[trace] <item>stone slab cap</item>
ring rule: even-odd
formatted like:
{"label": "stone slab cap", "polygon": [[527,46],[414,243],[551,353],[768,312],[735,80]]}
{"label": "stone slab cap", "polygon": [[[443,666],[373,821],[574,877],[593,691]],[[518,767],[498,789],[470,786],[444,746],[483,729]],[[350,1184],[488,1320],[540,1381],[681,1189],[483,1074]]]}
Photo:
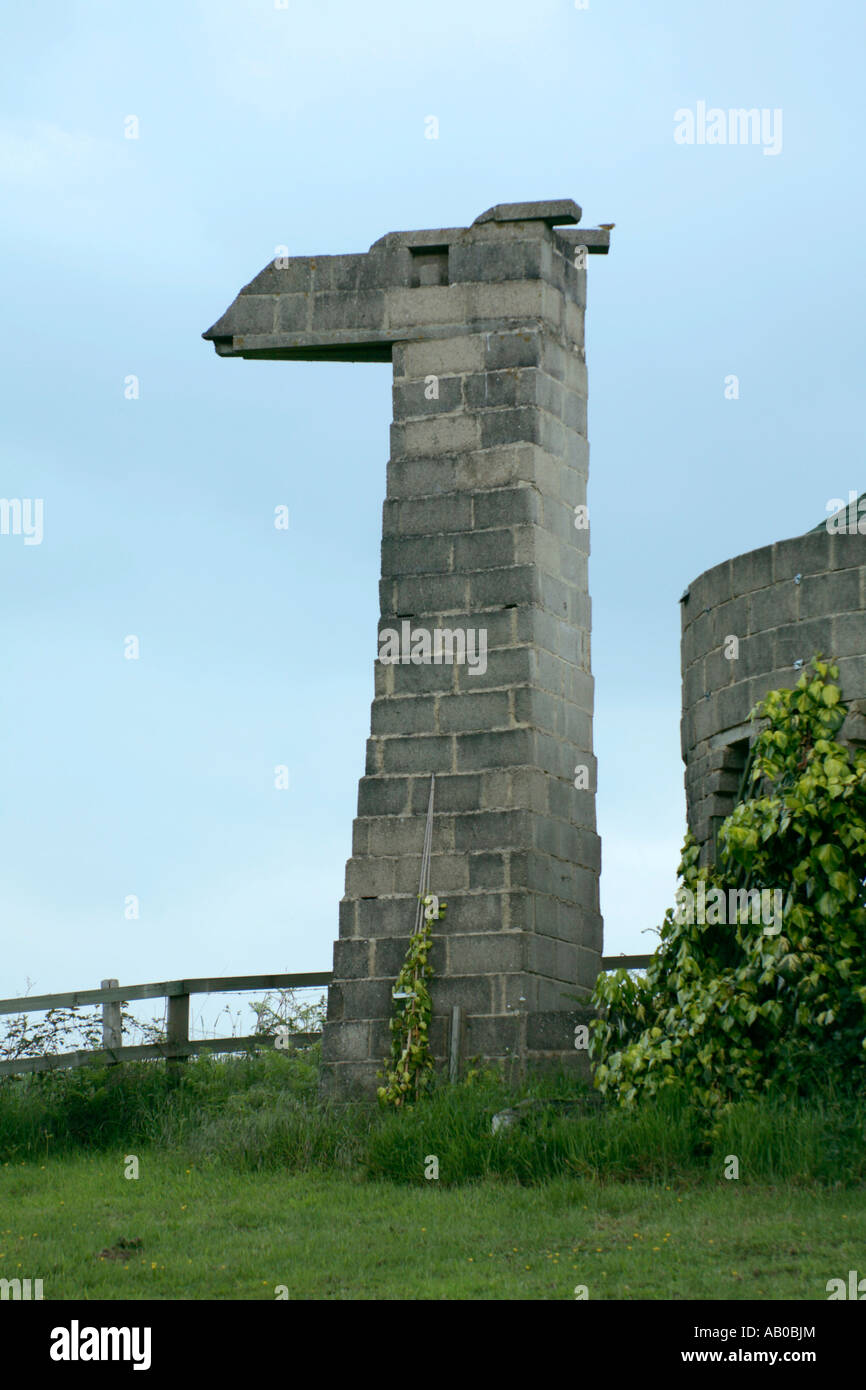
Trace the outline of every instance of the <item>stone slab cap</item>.
{"label": "stone slab cap", "polygon": [[488,222],[543,221],[550,226],[564,224],[578,224],[583,213],[580,207],[571,199],[562,199],[523,203],[499,204],[485,211],[474,220],[473,226]]}

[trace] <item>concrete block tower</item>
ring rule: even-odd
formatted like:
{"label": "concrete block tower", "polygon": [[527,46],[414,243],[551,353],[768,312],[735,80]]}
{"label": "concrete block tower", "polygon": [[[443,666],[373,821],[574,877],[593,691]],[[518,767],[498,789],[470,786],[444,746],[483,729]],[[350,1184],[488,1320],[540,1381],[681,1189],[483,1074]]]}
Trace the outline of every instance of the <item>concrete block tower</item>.
{"label": "concrete block tower", "polygon": [[718,830],[735,805],[756,731],[749,712],[770,690],[793,687],[818,651],[838,664],[840,686],[850,711],[839,737],[844,742],[866,746],[866,537],[860,527],[858,500],[866,512],[866,494],[808,532],[726,560],[697,577],[681,599],[683,700],[681,734],[689,828],[700,846],[702,863],[715,862]]}
{"label": "concrete block tower", "polygon": [[608,251],[608,230],[576,230],[581,210],[570,200],[495,206],[466,227],[386,234],[366,254],[285,258],[265,267],[205,334],[221,357],[393,362],[394,413],[383,525],[379,636],[371,726],[339,926],[323,1051],[325,1083],[342,1092],[372,1089],[388,1049],[391,990],[412,930],[431,773],[436,779],[430,889],[449,904],[434,946],[432,1049],[444,1059],[450,1006],[460,1004],[465,1018],[464,1054],[525,1065],[553,1058],[586,1063],[573,1046],[574,1022],[584,1016],[572,996],[588,996],[600,967],[602,932],[598,894],[600,843],[596,833],[586,507],[588,459],[584,326],[587,255]]}

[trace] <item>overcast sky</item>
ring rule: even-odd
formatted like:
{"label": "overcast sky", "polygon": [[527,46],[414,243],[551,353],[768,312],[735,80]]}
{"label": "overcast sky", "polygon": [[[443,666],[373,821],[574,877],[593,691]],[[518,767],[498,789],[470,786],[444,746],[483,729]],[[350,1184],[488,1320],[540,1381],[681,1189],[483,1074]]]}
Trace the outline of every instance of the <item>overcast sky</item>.
{"label": "overcast sky", "polygon": [[[295,255],[363,251],[387,230],[466,225],[493,203],[573,196],[587,225],[616,222],[610,257],[590,260],[587,323],[594,665],[605,950],[644,950],[673,893],[685,816],[680,742],[679,597],[692,578],[719,560],[815,526],[831,498],[862,490],[864,9],[860,3],[647,0],[438,0],[437,4],[336,0],[153,0],[140,5],[46,0],[10,10],[4,22],[0,159],[4,330],[1,496],[44,500],[42,544],[0,535],[2,690],[0,848],[0,995],[98,986],[105,975],[128,982],[208,974],[329,968],[372,701],[381,518],[391,405],[387,365],[223,362],[199,336],[281,245]],[[766,110],[774,138],[754,144],[678,143],[674,133],[699,106]],[[274,531],[273,508],[289,505],[289,532]],[[273,789],[274,765],[289,766],[289,790]],[[123,659],[126,636],[139,637],[140,659]],[[141,918],[125,920],[124,903],[135,894]],[[429,114],[439,118],[439,139],[424,138]],[[739,399],[725,399],[727,376],[739,378]],[[139,378],[139,399],[125,399],[127,377]]]}

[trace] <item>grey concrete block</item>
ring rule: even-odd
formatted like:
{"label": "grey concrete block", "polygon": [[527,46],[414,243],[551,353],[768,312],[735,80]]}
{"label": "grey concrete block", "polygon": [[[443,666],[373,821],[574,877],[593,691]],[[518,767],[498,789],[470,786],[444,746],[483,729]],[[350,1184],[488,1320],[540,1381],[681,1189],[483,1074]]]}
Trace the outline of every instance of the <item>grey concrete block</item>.
{"label": "grey concrete block", "polygon": [[[405,936],[382,937],[373,942],[373,963],[369,975],[395,980],[404,963],[410,940],[410,934],[408,930]],[[444,954],[444,945],[441,952]]]}
{"label": "grey concrete block", "polygon": [[690,596],[689,603],[690,621],[696,621],[699,615],[707,609],[712,610],[734,597],[732,588],[731,561],[727,560],[715,566],[701,575],[689,585]]}
{"label": "grey concrete block", "polygon": [[601,839],[595,832],[579,826],[577,832],[578,845],[577,858],[579,864],[592,870],[597,873],[601,873]]}
{"label": "grey concrete block", "polygon": [[374,701],[372,708],[371,728],[374,735],[436,733],[435,701],[432,697],[420,698],[409,697],[396,699],[392,697]]}
{"label": "grey concrete block", "polygon": [[774,640],[772,630],[748,638],[740,644],[739,657],[737,665],[737,678],[742,679],[760,675],[772,669],[774,657]]}
{"label": "grey concrete block", "polygon": [[449,537],[442,535],[433,536],[384,537],[382,543],[382,575],[394,577],[418,574],[428,574],[445,575],[451,568],[452,543]]}
{"label": "grey concrete block", "polygon": [[457,486],[477,492],[481,492],[499,487],[516,486],[522,482],[531,481],[538,469],[537,451],[535,446],[518,442],[464,454],[456,466]]}
{"label": "grey concrete block", "polygon": [[309,262],[314,275],[314,286],[317,291],[332,291],[357,290],[359,286],[361,267],[369,260],[365,255],[350,255],[319,256]]}
{"label": "grey concrete block", "polygon": [[386,668],[392,673],[393,697],[412,695],[435,694],[449,694],[456,691],[458,666],[446,664],[425,663],[417,665],[397,665]]}
{"label": "grey concrete block", "polygon": [[509,933],[488,931],[475,935],[461,935],[448,938],[447,946],[448,975],[490,975],[523,969],[524,936],[522,932]]}
{"label": "grey concrete block", "polygon": [[342,982],[344,1005],[343,1020],[366,1020],[389,1019],[392,1009],[392,981],[385,979],[355,979]]}
{"label": "grey concrete block", "polygon": [[[233,327],[233,332],[252,335],[273,333],[275,327],[278,299],[271,295],[260,295],[246,294],[240,299],[237,320]],[[306,313],[306,299],[303,295],[297,297]]]}
{"label": "grey concrete block", "polygon": [[493,1004],[493,983],[490,976],[481,974],[445,977],[438,980],[436,985],[434,1006],[437,1012],[449,1010],[455,1005],[460,1005],[469,1016],[490,1014]]}
{"label": "grey concrete block", "polygon": [[487,810],[512,809],[514,805],[511,796],[511,788],[514,771],[509,768],[495,768],[482,771],[480,775],[481,785],[481,795],[480,808]]}
{"label": "grey concrete block", "polygon": [[735,635],[743,640],[749,632],[749,597],[744,594],[712,610],[707,628],[712,647],[721,647],[728,635]]}
{"label": "grey concrete block", "polygon": [[506,529],[485,531],[474,531],[468,534],[455,536],[453,540],[453,565],[456,572],[467,573],[496,569],[514,564],[516,537],[515,531]]}
{"label": "grey concrete block", "polygon": [[308,325],[312,308],[312,296],[305,294],[283,294],[278,299],[277,306],[276,331],[285,332],[303,331]]}
{"label": "grey concrete block", "polygon": [[832,645],[832,622],[830,618],[820,618],[800,622],[777,628],[774,634],[774,669],[790,668],[796,660],[801,660],[807,665],[818,651],[829,656]]}
{"label": "grey concrete block", "polygon": [[548,784],[549,807],[551,815],[591,829],[595,823],[595,791],[597,787],[597,765],[594,757],[585,754],[583,761],[587,765],[589,785],[587,789],[575,788],[573,777],[550,780]]}
{"label": "grey concrete block", "polygon": [[833,635],[831,649],[836,658],[855,656],[866,656],[866,615],[862,611],[842,614],[834,618],[832,626]]}
{"label": "grey concrete block", "polygon": [[474,524],[480,529],[509,527],[541,523],[542,499],[536,490],[528,484],[515,487],[499,488],[476,495],[474,499]]}
{"label": "grey concrete block", "polygon": [[366,1061],[369,1055],[369,1040],[370,1034],[369,1023],[365,1021],[341,1021],[338,1027],[326,1025],[323,1044],[327,1045],[329,1058],[334,1061]]}
{"label": "grey concrete block", "polygon": [[429,374],[437,377],[435,382],[422,381],[396,381],[392,389],[394,418],[400,421],[463,410],[463,378],[459,376],[440,376]]}
{"label": "grey concrete block", "polygon": [[527,442],[541,444],[543,425],[541,413],[533,406],[512,409],[506,408],[479,412],[476,417],[479,423],[479,446],[485,449],[509,444],[515,442]]}
{"label": "grey concrete block", "polygon": [[386,777],[363,777],[359,784],[358,810],[359,816],[399,815],[406,814],[409,808],[409,779],[405,777],[390,776]]}
{"label": "grey concrete block", "polygon": [[346,894],[357,897],[376,897],[389,894],[394,891],[395,860],[389,859],[352,858],[346,864]]}
{"label": "grey concrete block", "polygon": [[704,694],[707,690],[714,692],[729,685],[738,679],[738,661],[726,658],[723,648],[720,648],[708,654],[703,663],[706,682]]}
{"label": "grey concrete block", "polygon": [[509,887],[507,852],[495,851],[471,852],[468,857],[469,879],[469,889],[492,889],[503,891]]}
{"label": "grey concrete block", "polygon": [[[373,856],[420,856],[423,847],[424,833],[424,820],[417,816],[384,816],[370,819],[364,822],[368,837],[369,848],[368,853]],[[441,837],[437,836],[434,842],[437,851],[448,847],[442,844]]]}
{"label": "grey concrete block", "polygon": [[497,610],[455,612],[449,614],[447,620],[442,626],[449,628],[453,631],[478,633],[482,629],[486,634],[486,642],[488,655],[492,650],[510,648],[517,644],[517,618],[518,610],[511,608]]}
{"label": "grey concrete block", "polygon": [[344,1018],[342,984],[336,980],[332,980],[328,992],[326,1004],[326,1023],[336,1022]]}
{"label": "grey concrete block", "polygon": [[453,771],[454,753],[452,737],[436,736],[391,737],[384,741],[383,758],[383,769],[385,773],[429,773]]}
{"label": "grey concrete block", "polygon": [[734,596],[747,594],[770,585],[773,581],[773,546],[770,545],[737,557],[731,561],[731,575],[732,589]]}
{"label": "grey concrete block", "polygon": [[481,691],[475,694],[469,693],[452,696],[443,696],[439,702],[439,726],[442,733],[487,730],[510,727],[511,722],[508,692],[487,692]]}
{"label": "grey concrete block", "polygon": [[417,621],[428,615],[438,615],[465,610],[470,604],[469,592],[470,588],[469,580],[466,576],[458,574],[443,574],[434,576],[422,575],[398,578],[394,590],[395,612],[402,615],[413,615]]}
{"label": "grey concrete block", "polygon": [[832,536],[830,549],[831,567],[835,570],[845,569],[856,566],[863,567],[866,562],[866,537],[858,531],[857,533],[848,533]]}
{"label": "grey concrete block", "polygon": [[548,779],[540,769],[524,767],[510,771],[508,797],[509,805],[519,809],[527,809],[543,814],[548,812]]}
{"label": "grey concrete block", "polygon": [[343,898],[339,904],[338,912],[339,930],[340,939],[357,936],[357,903],[352,899]]}
{"label": "grey concrete block", "polygon": [[546,578],[533,566],[525,564],[474,572],[469,576],[470,601],[473,608],[480,610],[487,608],[500,608],[507,605],[530,605],[542,602],[542,586]]}
{"label": "grey concrete block", "polygon": [[684,676],[684,703],[686,707],[691,706],[697,700],[703,698],[707,690],[707,686],[703,660],[696,660],[686,670]]}
{"label": "grey concrete block", "polygon": [[[462,462],[455,457],[443,456],[422,458],[390,459],[387,466],[387,495],[389,499],[405,500],[454,493],[458,486],[458,473]],[[433,526],[433,530],[444,529]]]}
{"label": "grey concrete block", "polygon": [[[411,273],[411,257],[407,247],[395,247],[395,248],[361,256],[357,287],[361,290],[383,288],[394,286],[408,287]],[[317,262],[317,287],[319,287],[318,272],[320,262]],[[345,261],[349,257],[339,257]]]}
{"label": "grey concrete block", "polygon": [[485,363],[485,334],[476,335],[461,333],[460,336],[408,342],[394,347],[396,375],[419,379],[431,375],[446,376],[477,372],[483,370]]}
{"label": "grey concrete block", "polygon": [[539,554],[539,562],[554,573],[558,574],[580,591],[586,591],[588,587],[588,557],[569,542],[560,543],[554,552],[555,558],[551,563],[545,555]]}
{"label": "grey concrete block", "polygon": [[455,736],[455,770],[470,772],[486,768],[499,768],[534,764],[536,744],[533,731],[526,729],[512,729],[514,730],[459,734]]}
{"label": "grey concrete block", "polygon": [[463,397],[467,409],[474,410],[508,407],[514,408],[536,405],[538,391],[538,370],[531,367],[521,369],[511,368],[474,374],[463,378]]}
{"label": "grey concrete block", "polygon": [[544,319],[551,326],[559,327],[555,310],[561,310],[561,296],[542,280],[505,281],[497,285],[482,283],[465,284],[465,312],[469,323],[479,327],[497,327],[505,321],[512,321],[521,328],[528,320]]}
{"label": "grey concrete block", "polygon": [[454,843],[456,852],[466,854],[478,850],[501,850],[527,843],[532,833],[531,813],[521,810],[489,811],[457,815],[454,828]]}
{"label": "grey concrete block", "polygon": [[[474,810],[479,809],[481,794],[481,775],[477,773],[469,774],[437,774],[435,786],[435,810],[437,814],[457,811]],[[426,815],[429,795],[429,778],[424,776],[412,778],[411,808],[414,815],[421,816]]]}
{"label": "grey concrete block", "polygon": [[831,536],[824,531],[817,533],[812,533],[777,543],[774,548],[774,566],[773,573],[774,583],[793,578],[798,573],[805,575],[818,574],[827,571],[831,568]]}
{"label": "grey concrete block", "polygon": [[554,939],[535,934],[527,938],[526,945],[526,967],[529,971],[551,978],[556,978],[556,944]]}
{"label": "grey concrete block", "polygon": [[367,739],[366,750],[365,776],[374,776],[384,771],[382,763],[383,745],[380,739],[374,738]]}
{"label": "grey concrete block", "polygon": [[[458,854],[434,853],[431,858],[431,883],[440,897],[463,891],[469,888],[469,872],[466,857]],[[417,892],[421,859],[420,848],[416,858],[402,858],[398,860],[395,872],[395,890],[399,892]]]}
{"label": "grey concrete block", "polygon": [[840,658],[837,663],[839,670],[839,682],[843,697],[848,702],[866,697],[866,656],[862,655]]}
{"label": "grey concrete block", "polygon": [[581,1025],[587,1025],[595,1016],[595,1012],[589,1008],[573,1003],[570,1008],[532,1013],[527,1018],[527,1046],[531,1051],[564,1052],[574,1051],[575,1029]]}
{"label": "grey concrete block", "polygon": [[352,293],[341,291],[323,291],[313,295],[312,331],[357,328],[385,328],[385,297],[381,290],[371,290]]}
{"label": "grey concrete block", "polygon": [[364,898],[357,903],[359,930],[364,936],[375,938],[405,935],[413,930],[417,905],[417,889],[400,897]]}
{"label": "grey concrete block", "polygon": [[860,610],[860,570],[848,569],[829,574],[804,577],[800,585],[800,602],[799,615],[801,619],[813,618],[849,612],[854,613]]}
{"label": "grey concrete block", "polygon": [[[560,409],[563,422],[568,428],[585,436],[587,431],[587,398],[572,391],[568,391],[563,394]],[[554,409],[553,400],[551,397],[551,404],[545,408]]]}
{"label": "grey concrete block", "polygon": [[453,413],[432,415],[425,418],[392,424],[390,431],[391,458],[395,460],[403,458],[434,458],[438,456],[447,456],[460,451],[470,451],[482,447],[481,440],[483,414]]}
{"label": "grey concrete block", "polygon": [[797,617],[798,587],[792,583],[786,584],[779,584],[750,595],[750,632],[754,634],[777,628],[796,621]]}
{"label": "grey concrete block", "polygon": [[500,1015],[496,1017],[469,1017],[466,1021],[464,1052],[468,1057],[479,1056],[486,1058],[515,1055],[519,1052],[521,1020],[515,1016]]}
{"label": "grey concrete block", "polygon": [[485,931],[500,931],[513,925],[510,919],[510,899],[513,895],[488,891],[450,892],[447,898],[447,912],[443,923],[439,924],[444,935],[472,934]]}
{"label": "grey concrete block", "polygon": [[453,280],[460,282],[498,282],[510,280],[540,279],[543,272],[542,262],[545,245],[535,239],[501,245],[497,242],[467,242],[453,246],[450,256],[450,269]]}
{"label": "grey concrete block", "polygon": [[473,525],[473,509],[471,496],[463,493],[452,492],[439,495],[400,500],[387,500],[383,507],[383,536],[431,536],[440,533],[450,533],[471,529]]}
{"label": "grey concrete block", "polygon": [[485,335],[484,367],[489,371],[500,371],[504,367],[537,367],[542,354],[542,336],[538,329],[530,328],[511,328]]}
{"label": "grey concrete block", "polygon": [[[240,293],[240,297],[251,295],[283,295],[295,293],[312,292],[314,285],[314,273],[316,262],[312,258],[300,257],[277,258],[266,266]],[[284,260],[282,265],[277,264],[277,260]],[[342,257],[338,259],[362,259]]]}
{"label": "grey concrete block", "polygon": [[371,941],[364,939],[342,939],[334,942],[333,973],[335,978],[343,980],[365,978],[371,975],[372,957]]}

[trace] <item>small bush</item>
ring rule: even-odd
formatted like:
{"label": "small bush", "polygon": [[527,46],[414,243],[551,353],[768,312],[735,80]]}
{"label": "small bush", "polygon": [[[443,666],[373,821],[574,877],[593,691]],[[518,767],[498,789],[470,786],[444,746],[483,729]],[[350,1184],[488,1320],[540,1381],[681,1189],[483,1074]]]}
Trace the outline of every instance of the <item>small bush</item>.
{"label": "small bush", "polygon": [[[834,740],[847,712],[835,682],[839,669],[816,658],[792,690],[772,691],[755,712],[767,721],[754,747],[750,792],[722,825],[716,868],[698,868],[698,846],[687,836],[680,871],[677,912],[669,909],[660,932],[661,942],[642,981],[620,971],[599,977],[593,999],[604,1015],[591,1024],[596,1084],[602,1093],[627,1105],[683,1088],[696,1108],[709,1116],[733,1102],[765,1096],[806,1097],[829,1085],[852,1096],[863,1095],[866,1042],[866,750],[851,751]],[[781,911],[756,923],[745,910],[720,915],[719,906],[746,892],[764,893]],[[681,910],[697,902],[713,905],[701,914]]]}

